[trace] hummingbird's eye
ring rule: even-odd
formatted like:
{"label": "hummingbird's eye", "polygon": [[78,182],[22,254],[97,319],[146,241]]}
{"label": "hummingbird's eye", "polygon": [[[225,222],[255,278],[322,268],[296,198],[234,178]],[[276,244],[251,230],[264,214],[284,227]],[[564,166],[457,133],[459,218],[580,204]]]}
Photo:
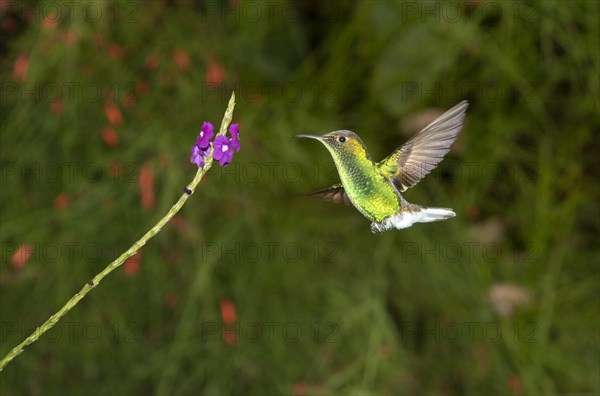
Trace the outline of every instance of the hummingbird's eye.
{"label": "hummingbird's eye", "polygon": [[338,140],[341,144],[342,143],[346,142],[346,137],[342,136],[338,138]]}

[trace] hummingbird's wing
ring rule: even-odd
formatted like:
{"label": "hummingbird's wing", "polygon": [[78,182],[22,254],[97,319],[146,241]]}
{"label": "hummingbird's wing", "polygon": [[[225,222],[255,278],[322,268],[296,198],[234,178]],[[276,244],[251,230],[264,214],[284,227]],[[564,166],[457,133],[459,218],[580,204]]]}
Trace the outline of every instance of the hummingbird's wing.
{"label": "hummingbird's wing", "polygon": [[424,177],[432,171],[448,152],[463,124],[468,102],[462,101],[433,121],[402,146],[397,149],[386,158],[377,164],[381,172],[392,181],[398,190],[402,192],[415,185]]}
{"label": "hummingbird's wing", "polygon": [[335,203],[342,203],[346,205],[351,205],[351,202],[342,185],[337,183],[336,185],[318,190],[308,194],[309,195],[318,197],[328,201],[331,201]]}

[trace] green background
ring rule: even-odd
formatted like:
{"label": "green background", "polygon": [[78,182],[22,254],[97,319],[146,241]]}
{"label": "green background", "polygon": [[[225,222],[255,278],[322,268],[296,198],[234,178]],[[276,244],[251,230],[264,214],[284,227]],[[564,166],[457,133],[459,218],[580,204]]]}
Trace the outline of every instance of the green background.
{"label": "green background", "polygon": [[[0,374],[2,395],[41,394],[538,394],[599,393],[599,200],[598,173],[600,6],[596,1],[406,3],[390,1],[325,2],[173,1],[79,3],[9,1],[2,11],[1,187],[0,352],[3,356],[167,212],[196,171],[187,158],[203,120],[219,125],[232,89],[238,98],[233,120],[240,123],[241,151],[227,168],[214,167],[177,217],[143,249],[138,272],[117,269],[50,332],[16,359]],[[295,133],[321,134],[341,128],[358,132],[376,161],[384,157],[437,115],[465,98],[470,102],[465,127],[444,163],[404,196],[412,203],[455,208],[456,219],[373,235],[368,222],[355,209],[300,196],[338,180],[328,154],[318,142],[293,139]],[[103,107],[115,102],[124,121],[112,127],[120,139],[116,148],[103,143],[101,131],[110,126]],[[149,209],[140,204],[139,174],[143,168],[152,170],[156,204]],[[34,247],[34,255],[21,267],[13,265],[13,254],[23,243]],[[221,309],[228,300],[236,307],[236,323],[223,325]],[[221,331],[238,334],[236,343],[227,342]],[[71,203],[62,209],[55,201],[67,195]],[[19,58],[29,65],[25,74]]]}

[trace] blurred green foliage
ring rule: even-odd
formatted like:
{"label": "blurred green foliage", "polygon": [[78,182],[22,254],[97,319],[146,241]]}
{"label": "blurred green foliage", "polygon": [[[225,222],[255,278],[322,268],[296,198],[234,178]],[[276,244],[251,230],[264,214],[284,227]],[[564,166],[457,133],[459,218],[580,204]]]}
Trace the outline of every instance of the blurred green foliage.
{"label": "blurred green foliage", "polygon": [[[143,249],[139,270],[130,263],[102,283],[52,332],[20,356],[0,374],[2,395],[35,394],[508,394],[599,393],[598,246],[600,192],[598,186],[599,75],[599,3],[594,1],[342,2],[183,1],[60,3],[61,2],[3,2],[2,21],[1,182],[0,352],[3,356],[167,211],[196,171],[186,160],[203,119],[219,124],[231,90],[239,97],[233,121],[241,124],[242,149],[228,168],[214,168],[175,221]],[[439,112],[464,99],[470,100],[466,125],[452,152],[437,170],[405,195],[410,202],[455,208],[458,217],[446,222],[416,225],[407,230],[371,235],[368,222],[353,209],[296,196],[337,181],[327,152],[315,142],[296,141],[291,135],[349,129],[358,132],[378,161]],[[155,206],[141,206],[138,179],[142,168],[153,175]],[[24,264],[12,256],[23,243],[33,247],[33,256]],[[236,309],[235,324],[222,324],[229,300]]]}

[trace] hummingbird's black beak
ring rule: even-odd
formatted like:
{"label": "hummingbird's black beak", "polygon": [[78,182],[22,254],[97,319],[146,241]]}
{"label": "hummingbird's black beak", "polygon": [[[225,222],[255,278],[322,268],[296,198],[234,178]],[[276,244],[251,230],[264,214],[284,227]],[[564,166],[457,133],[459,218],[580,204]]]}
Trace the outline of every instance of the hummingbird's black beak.
{"label": "hummingbird's black beak", "polygon": [[323,140],[323,137],[321,136],[316,135],[300,134],[296,134],[298,135],[294,135],[294,137],[299,138],[309,138],[319,140]]}

